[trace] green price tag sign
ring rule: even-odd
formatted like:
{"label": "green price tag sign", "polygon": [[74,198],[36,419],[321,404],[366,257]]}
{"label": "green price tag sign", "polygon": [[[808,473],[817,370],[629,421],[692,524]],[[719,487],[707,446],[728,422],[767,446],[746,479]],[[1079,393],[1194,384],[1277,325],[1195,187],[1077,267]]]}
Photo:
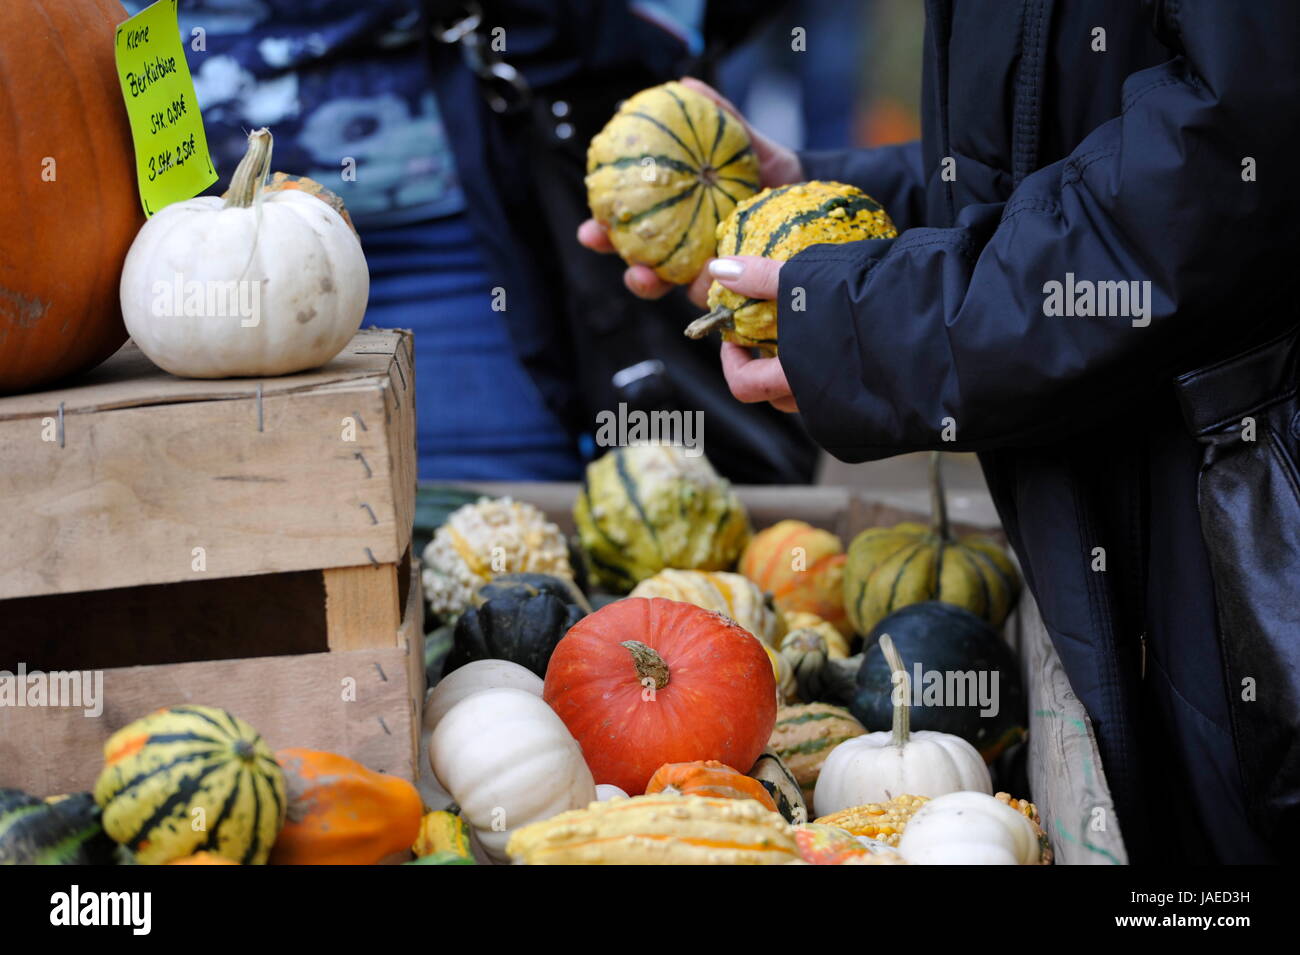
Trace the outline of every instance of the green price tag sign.
{"label": "green price tag sign", "polygon": [[115,41],[116,64],[133,135],[141,200],[147,217],[172,203],[194,197],[218,179],[211,160],[191,75],[187,64],[178,26],[177,0],[160,0],[117,26]]}

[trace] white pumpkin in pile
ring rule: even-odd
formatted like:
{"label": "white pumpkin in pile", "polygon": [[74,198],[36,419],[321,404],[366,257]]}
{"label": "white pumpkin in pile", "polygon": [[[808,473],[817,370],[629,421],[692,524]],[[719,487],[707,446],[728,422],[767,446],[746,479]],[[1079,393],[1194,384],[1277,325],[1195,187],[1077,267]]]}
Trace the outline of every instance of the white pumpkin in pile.
{"label": "white pumpkin in pile", "polygon": [[816,784],[813,801],[819,816],[870,803],[882,803],[900,795],[935,797],[964,790],[992,795],[992,782],[987,766],[978,751],[961,736],[934,731],[910,731],[910,682],[900,656],[888,635],[880,636],[881,649],[894,675],[892,730],[871,733],[841,742],[827,757]]}
{"label": "white pumpkin in pile", "polygon": [[424,727],[431,732],[453,707],[472,694],[492,689],[511,688],[524,690],[542,698],[543,680],[530,670],[511,661],[496,659],[482,659],[465,664],[442,679],[429,691],[424,710]]}
{"label": "white pumpkin in pile", "polygon": [[347,220],[330,203],[301,188],[263,189],[270,164],[273,137],[265,127],[250,134],[248,150],[235,172],[226,198],[203,196],[169,205],[156,213],[140,230],[126,258],[120,284],[121,307],[127,330],[142,352],[164,370],[182,377],[205,378],[283,375],[319,367],[341,352],[359,328],[368,302],[369,272],[359,239]]}
{"label": "white pumpkin in pile", "polygon": [[596,801],[596,787],[580,748],[559,717],[538,695],[523,689],[499,688],[472,693],[447,711],[434,729],[429,745],[431,765],[439,782],[455,799],[478,844],[493,862],[506,862],[506,842],[514,829]]}
{"label": "white pumpkin in pile", "polygon": [[899,842],[898,851],[909,864],[932,865],[1034,865],[1040,862],[1041,849],[1037,831],[1026,817],[995,797],[979,792],[954,792],[936,798],[925,804],[909,820]]}

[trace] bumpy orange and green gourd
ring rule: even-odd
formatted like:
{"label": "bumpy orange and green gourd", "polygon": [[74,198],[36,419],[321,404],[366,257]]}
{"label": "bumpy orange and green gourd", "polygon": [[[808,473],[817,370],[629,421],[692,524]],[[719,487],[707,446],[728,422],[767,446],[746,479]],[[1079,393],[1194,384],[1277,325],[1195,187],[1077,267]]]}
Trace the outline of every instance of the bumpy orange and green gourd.
{"label": "bumpy orange and green gourd", "polygon": [[586,182],[592,215],[606,226],[611,243],[627,263],[647,265],[666,281],[681,284],[691,281],[714,253],[718,225],[742,201],[759,190],[758,168],[747,133],[738,120],[711,100],[675,81],[642,91],[624,102],[615,115],[589,146]]}
{"label": "bumpy orange and green gourd", "polygon": [[[869,239],[894,237],[898,234],[892,221],[879,202],[854,187],[840,183],[815,181],[768,189],[739,204],[733,213],[718,226],[717,247],[718,256],[749,255],[767,257],[783,261],[816,244],[837,244]],[[770,355],[777,352],[777,302],[747,298],[714,281],[708,295],[709,314],[693,322],[686,330],[687,337],[700,338],[717,328],[725,340],[757,348]]]}

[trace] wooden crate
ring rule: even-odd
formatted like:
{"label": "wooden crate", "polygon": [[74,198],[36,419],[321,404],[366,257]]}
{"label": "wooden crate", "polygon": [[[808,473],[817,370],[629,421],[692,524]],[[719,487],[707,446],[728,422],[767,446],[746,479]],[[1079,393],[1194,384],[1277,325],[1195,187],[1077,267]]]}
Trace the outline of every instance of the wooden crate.
{"label": "wooden crate", "polygon": [[97,720],[70,709],[0,707],[0,783],[44,794],[93,784],[103,740],[120,726],[158,706],[184,701],[225,706],[255,725],[275,746],[299,745],[341,751],[377,769],[414,779],[423,670],[422,599],[409,547],[415,492],[414,389],[410,332],[363,329],[331,364],[313,372],[269,380],[179,380],[157,370],[130,344],[75,387],[0,400],[0,614],[0,670],[104,670],[105,709]]}
{"label": "wooden crate", "polygon": [[[1031,796],[1041,812],[1057,864],[1126,864],[1127,858],[1120,827],[1107,786],[1090,719],[1072,690],[1031,594],[1025,592],[1006,625],[1005,636],[1019,656],[1026,693],[1029,723],[1028,770]],[[899,490],[861,491],[838,487],[799,487],[740,487],[736,489],[756,528],[766,527],[784,518],[797,518],[835,532],[846,542],[866,527],[892,524],[907,520],[926,522],[929,517],[916,509],[926,500],[924,494]],[[489,483],[468,486],[487,494],[506,495],[535,504],[569,533],[573,530],[572,505],[579,489],[576,484]],[[969,495],[950,495],[949,514],[958,532],[979,531],[1001,537],[1001,529],[980,519],[989,512],[988,502]]]}

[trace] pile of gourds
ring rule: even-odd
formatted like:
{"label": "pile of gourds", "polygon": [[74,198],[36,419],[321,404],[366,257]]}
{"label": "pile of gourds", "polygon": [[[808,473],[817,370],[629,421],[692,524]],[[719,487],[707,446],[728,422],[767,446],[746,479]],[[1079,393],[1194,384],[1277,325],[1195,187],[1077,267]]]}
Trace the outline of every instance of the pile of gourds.
{"label": "pile of gourds", "polygon": [[[553,574],[488,571],[459,616],[443,615],[451,634],[424,711],[426,738],[435,781],[467,827],[470,850],[481,862],[538,864],[709,863],[882,864],[964,862],[1039,864],[1052,857],[1033,805],[994,791],[989,762],[1024,736],[1023,702],[1014,657],[997,632],[1019,590],[1014,565],[995,543],[981,538],[954,539],[948,524],[936,465],[934,523],[867,530],[846,549],[833,533],[790,519],[753,534],[743,504],[704,459],[664,445],[617,448],[591,464],[573,510],[578,544]],[[906,659],[923,673],[959,668],[997,673],[998,714],[978,716],[978,706],[927,705],[928,684],[914,697]],[[494,537],[457,538],[464,565],[487,569]],[[534,538],[554,542],[563,532],[530,509],[518,511]],[[453,514],[444,526],[471,526],[468,514]],[[502,506],[484,498],[461,511]]]}

